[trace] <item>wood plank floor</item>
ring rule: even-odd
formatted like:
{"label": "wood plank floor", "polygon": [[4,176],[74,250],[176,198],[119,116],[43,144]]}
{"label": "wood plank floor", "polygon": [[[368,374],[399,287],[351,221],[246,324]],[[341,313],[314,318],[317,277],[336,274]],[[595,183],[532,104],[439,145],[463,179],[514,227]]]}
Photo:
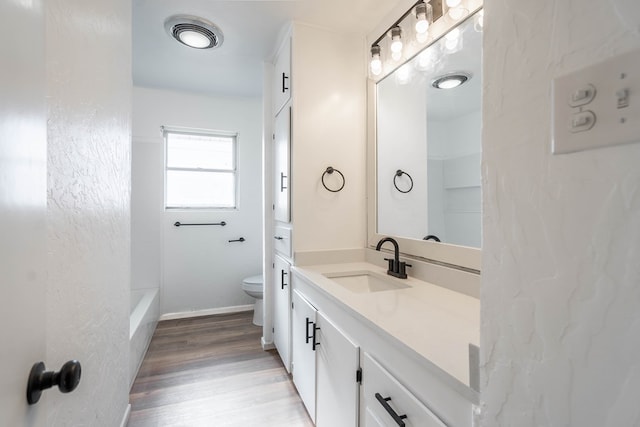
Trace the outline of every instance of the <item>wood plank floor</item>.
{"label": "wood plank floor", "polygon": [[130,393],[130,401],[132,405],[129,427],[171,426],[180,427],[271,426],[302,427],[313,426],[289,376],[275,351],[263,351],[260,344],[262,328],[251,324],[252,312],[208,316],[159,322],[144,360]]}

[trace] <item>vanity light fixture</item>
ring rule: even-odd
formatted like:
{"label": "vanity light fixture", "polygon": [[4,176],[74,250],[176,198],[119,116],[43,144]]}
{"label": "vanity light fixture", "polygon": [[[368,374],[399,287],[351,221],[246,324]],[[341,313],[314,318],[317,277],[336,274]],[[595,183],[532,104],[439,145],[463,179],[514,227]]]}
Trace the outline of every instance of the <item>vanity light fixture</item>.
{"label": "vanity light fixture", "polygon": [[210,49],[219,47],[223,43],[224,37],[222,31],[213,23],[204,19],[195,16],[185,15],[175,15],[168,18],[165,22],[165,30],[174,38],[179,42],[189,47],[197,49]]}
{"label": "vanity light fixture", "polygon": [[457,72],[444,75],[437,78],[432,82],[432,86],[438,89],[450,89],[458,87],[466,82],[471,78],[470,74],[462,72]]}
{"label": "vanity light fixture", "polygon": [[392,58],[397,61],[402,57],[403,42],[402,41],[402,30],[400,26],[396,26],[391,29],[390,33],[392,41],[391,42],[390,49],[392,54]]}
{"label": "vanity light fixture", "polygon": [[454,20],[458,20],[465,16],[468,12],[461,4],[463,0],[446,0],[446,4],[448,9],[448,16]]}
{"label": "vanity light fixture", "polygon": [[376,76],[380,75],[382,71],[382,62],[380,56],[380,45],[375,45],[371,47],[371,55],[370,70],[373,75]]}
{"label": "vanity light fixture", "polygon": [[435,8],[429,3],[433,0],[417,0],[412,6],[371,44],[370,77],[374,79],[388,69],[396,68],[397,64],[402,58],[406,50],[415,50],[416,43],[411,43],[405,48],[406,36],[404,39],[402,34],[414,34],[406,37],[415,37],[418,46],[427,42],[431,24],[443,16],[444,0],[435,0]]}

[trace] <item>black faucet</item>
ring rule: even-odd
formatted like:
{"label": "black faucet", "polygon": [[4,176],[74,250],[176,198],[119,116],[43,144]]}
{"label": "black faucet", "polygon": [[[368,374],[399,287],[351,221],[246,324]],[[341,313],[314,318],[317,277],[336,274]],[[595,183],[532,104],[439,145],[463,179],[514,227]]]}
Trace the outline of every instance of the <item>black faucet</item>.
{"label": "black faucet", "polygon": [[394,247],[394,259],[386,258],[384,259],[388,261],[388,267],[387,274],[398,278],[405,279],[407,278],[406,267],[411,267],[411,265],[405,262],[401,262],[399,258],[399,246],[396,240],[390,237],[385,237],[378,242],[376,248],[377,251],[380,251],[382,245],[386,242],[391,242]]}

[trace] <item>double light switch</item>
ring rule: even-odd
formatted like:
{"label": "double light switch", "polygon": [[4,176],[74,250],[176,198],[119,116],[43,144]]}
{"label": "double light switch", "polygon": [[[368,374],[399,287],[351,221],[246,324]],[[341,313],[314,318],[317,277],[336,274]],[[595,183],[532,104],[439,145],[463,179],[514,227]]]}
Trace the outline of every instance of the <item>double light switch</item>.
{"label": "double light switch", "polygon": [[606,61],[558,78],[553,80],[553,145],[552,150],[554,154],[574,152],[600,147],[640,141],[640,50],[611,58]]}

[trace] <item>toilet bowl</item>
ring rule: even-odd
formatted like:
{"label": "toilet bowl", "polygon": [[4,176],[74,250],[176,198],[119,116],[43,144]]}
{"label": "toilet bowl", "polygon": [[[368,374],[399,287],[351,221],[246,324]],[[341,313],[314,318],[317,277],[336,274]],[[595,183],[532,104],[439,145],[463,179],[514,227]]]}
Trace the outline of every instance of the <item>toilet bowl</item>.
{"label": "toilet bowl", "polygon": [[242,288],[247,294],[256,299],[254,305],[254,309],[253,324],[259,326],[263,325],[263,275],[256,275],[249,277],[245,278],[242,282]]}

